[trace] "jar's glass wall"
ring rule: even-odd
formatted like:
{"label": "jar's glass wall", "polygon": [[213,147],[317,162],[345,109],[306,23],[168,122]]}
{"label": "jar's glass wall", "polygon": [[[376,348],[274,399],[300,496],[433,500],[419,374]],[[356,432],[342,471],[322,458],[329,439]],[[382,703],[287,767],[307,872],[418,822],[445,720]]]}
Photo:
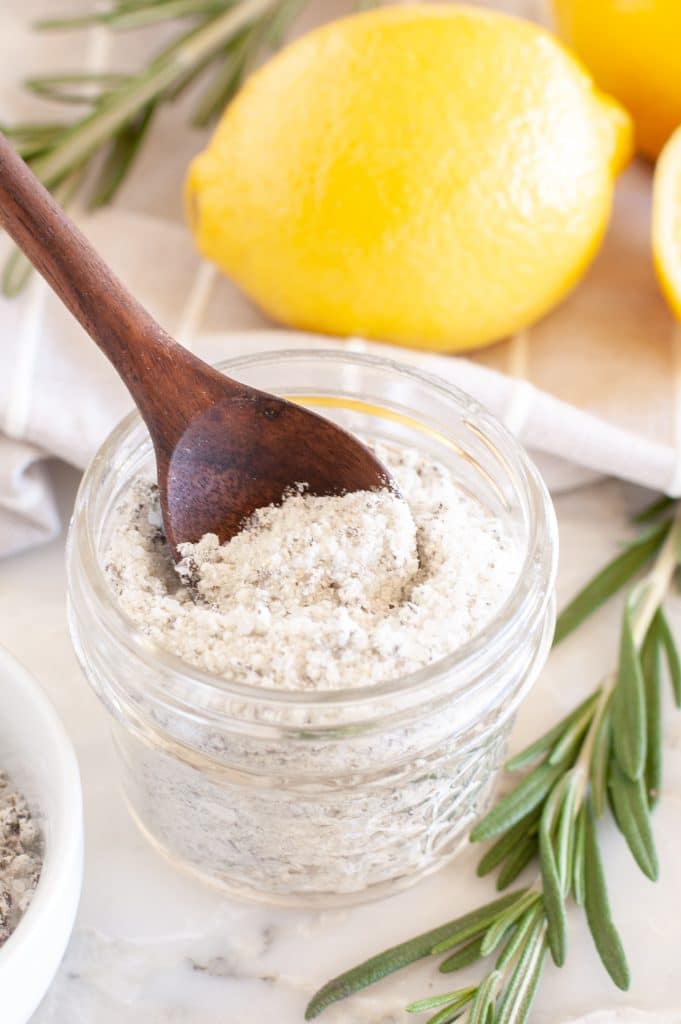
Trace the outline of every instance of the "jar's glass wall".
{"label": "jar's glass wall", "polygon": [[455,854],[471,824],[486,806],[516,708],[545,660],[552,632],[556,537],[550,501],[535,471],[512,439],[478,405],[447,385],[390,362],[330,352],[279,353],[226,363],[227,372],[247,383],[292,397],[365,437],[421,448],[447,464],[464,486],[510,525],[526,557],[521,581],[506,606],[471,647],[408,678],[364,692],[342,691],[329,697],[255,690],[208,676],[149,646],[116,607],[101,569],[114,505],[131,479],[152,462],[148,440],[140,422],[132,417],[106,443],[82,484],[69,542],[69,614],[75,647],[87,675],[112,714],[126,794],[139,825],[166,854],[238,895],[295,903],[329,903],[383,894],[439,867]]}

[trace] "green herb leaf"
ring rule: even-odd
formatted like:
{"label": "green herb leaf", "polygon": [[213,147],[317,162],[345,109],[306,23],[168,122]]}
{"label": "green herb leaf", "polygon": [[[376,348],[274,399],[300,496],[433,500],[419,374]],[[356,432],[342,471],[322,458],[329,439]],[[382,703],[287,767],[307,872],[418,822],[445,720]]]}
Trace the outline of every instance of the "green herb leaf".
{"label": "green herb leaf", "polygon": [[496,968],[501,970],[512,961],[525,942],[528,935],[543,914],[543,905],[540,901],[528,910],[518,922],[517,926],[508,939],[496,963]]}
{"label": "green herb leaf", "polygon": [[123,126],[114,140],[99,174],[97,183],[88,203],[88,208],[92,211],[108,204],[120,189],[134,162],[151,121],[157,104],[151,102],[133,122]]}
{"label": "green herb leaf", "polygon": [[499,971],[493,970],[483,980],[479,986],[471,1007],[469,1011],[468,1024],[486,1024],[488,1017],[488,1011],[493,1007],[499,985],[502,979],[502,975]]}
{"label": "green herb leaf", "polygon": [[521,953],[498,1007],[495,1024],[526,1024],[531,1007],[542,972],[547,948],[545,936],[546,922],[541,916],[534,926]]}
{"label": "green herb leaf", "polygon": [[655,881],[658,875],[658,863],[649,815],[649,806],[644,784],[642,778],[632,782],[624,773],[614,760],[611,766],[610,785],[616,821],[637,863],[646,876]]}
{"label": "green herb leaf", "polygon": [[598,698],[598,692],[587,698],[573,711],[565,717],[555,726],[544,734],[538,739],[509,760],[506,765],[506,769],[513,772],[523,768],[551,750],[556,742],[560,740],[564,734],[585,712],[589,708],[593,708]]}
{"label": "green herb leaf", "polygon": [[565,960],[567,927],[565,906],[563,896],[563,884],[557,865],[553,843],[553,830],[556,819],[560,812],[565,793],[563,779],[553,791],[546,803],[539,828],[539,855],[543,886],[542,895],[547,923],[547,939],[553,959],[557,966],[562,966]]}
{"label": "green herb leaf", "polygon": [[608,973],[617,987],[623,990],[629,989],[630,976],[625,954],[619,936],[612,920],[604,874],[596,834],[596,820],[590,801],[585,807],[585,909],[589,926],[597,951]]}
{"label": "green herb leaf", "polygon": [[54,75],[45,75],[27,79],[24,83],[25,88],[36,95],[42,96],[52,101],[70,104],[92,104],[100,99],[105,90],[119,85],[126,80],[124,75],[109,73],[93,73],[74,73]]}
{"label": "green herb leaf", "polygon": [[207,126],[214,118],[220,114],[239,89],[250,61],[259,47],[262,37],[262,25],[258,24],[255,28],[240,33],[225,51],[222,64],[202,94],[191,118],[192,127],[202,128]]}
{"label": "green herb leaf", "polygon": [[614,751],[621,768],[629,778],[635,780],[641,777],[645,766],[646,747],[645,691],[640,661],[634,638],[630,602],[626,603],[623,617],[617,678],[612,700],[612,722]]}
{"label": "green herb leaf", "polygon": [[558,617],[554,637],[554,646],[561,642],[585,620],[622,588],[626,584],[631,581],[659,550],[670,529],[670,524],[666,522],[656,526],[634,541],[620,554],[603,568],[569,603]]}
{"label": "green herb leaf", "polygon": [[488,814],[482,818],[471,832],[471,842],[477,842],[493,838],[517,823],[544,800],[556,781],[565,772],[565,766],[543,763],[536,768],[517,786],[496,804]]}
{"label": "green herb leaf", "polygon": [[658,615],[655,616],[646,636],[641,653],[641,665],[644,679],[647,729],[647,748],[644,778],[648,802],[651,809],[656,805],[660,793],[662,782],[662,696],[661,663],[662,643]]}
{"label": "green herb leaf", "polygon": [[658,518],[664,513],[673,508],[676,500],[663,495],[644,508],[634,519],[633,522],[640,525],[650,522]]}
{"label": "green herb leaf", "polygon": [[610,703],[603,711],[597,728],[591,757],[590,776],[594,809],[597,817],[602,817],[605,812],[607,801],[608,765],[609,767],[612,745],[611,712]]}
{"label": "green herb leaf", "polygon": [[530,889],[520,895],[517,901],[499,915],[497,919],[489,928],[483,940],[481,947],[482,955],[487,956],[498,946],[511,926],[539,901],[540,895],[536,890]]}
{"label": "green herb leaf", "polygon": [[102,23],[111,29],[124,31],[142,28],[174,18],[193,17],[206,13],[210,14],[225,9],[226,4],[217,0],[166,0],[166,2],[120,11],[108,11],[80,16],[44,19],[36,23],[36,28],[43,30],[66,29],[71,30]]}
{"label": "green herb leaf", "polygon": [[440,965],[438,970],[442,973],[451,973],[461,969],[477,961],[483,956],[482,951],[483,935],[476,938],[467,943],[446,959]]}
{"label": "green herb leaf", "polygon": [[502,891],[515,881],[521,873],[538,854],[538,838],[534,835],[527,837],[519,844],[515,848],[504,863],[497,878],[497,890]]}
{"label": "green herb leaf", "polygon": [[[311,1020],[333,1003],[361,990],[388,975],[437,951],[446,951],[484,932],[508,906],[515,902],[524,889],[506,895],[454,920],[389,949],[338,976],[323,986],[311,999],[306,1010],[306,1020]],[[438,947],[446,942],[444,949]]]}
{"label": "green herb leaf", "polygon": [[585,897],[585,819],[586,811],[582,805],[577,817],[575,828],[575,840],[573,860],[573,897],[578,906],[583,906]]}
{"label": "green herb leaf", "polygon": [[425,998],[409,1004],[406,1008],[407,1012],[412,1013],[422,1013],[441,1006],[447,1003],[448,1009],[452,1009],[453,1004],[458,1004],[458,1006],[463,1006],[473,998],[477,990],[477,986],[471,986],[466,988],[461,988],[448,993],[438,995]]}
{"label": "green herb leaf", "polygon": [[459,1019],[463,1016],[467,1003],[458,1003],[444,1008],[429,1018],[426,1024],[448,1024]]}
{"label": "green herb leaf", "polygon": [[681,707],[681,660],[676,643],[664,611],[659,608],[656,617],[660,638],[665,650],[676,707]]}
{"label": "green herb leaf", "polygon": [[590,703],[575,720],[571,723],[553,749],[549,757],[549,763],[554,765],[561,764],[574,756],[593,718],[596,703]]}
{"label": "green herb leaf", "polygon": [[540,816],[540,809],[534,809],[502,835],[487,851],[480,861],[477,870],[478,877],[483,877],[500,864],[511,852],[514,848],[527,838],[529,833],[535,828]]}
{"label": "green herb leaf", "polygon": [[447,933],[431,944],[430,952],[435,955],[446,952],[472,937],[480,935],[488,930],[509,908],[514,906],[529,893],[530,889],[519,889],[496,900],[452,923]]}
{"label": "green herb leaf", "polygon": [[557,832],[555,844],[557,870],[562,883],[562,894],[565,900],[570,892],[572,880],[572,862],[574,854],[575,836],[575,824],[577,793],[577,780],[573,769],[566,777],[565,791],[558,818]]}

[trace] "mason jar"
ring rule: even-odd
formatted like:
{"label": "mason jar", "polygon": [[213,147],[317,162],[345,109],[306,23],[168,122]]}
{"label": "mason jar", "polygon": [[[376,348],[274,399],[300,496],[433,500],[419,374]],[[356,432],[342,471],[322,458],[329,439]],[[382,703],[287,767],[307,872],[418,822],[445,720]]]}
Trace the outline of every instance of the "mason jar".
{"label": "mason jar", "polygon": [[458,482],[507,526],[522,551],[522,565],[510,597],[477,636],[439,661],[380,685],[317,692],[276,689],[243,684],[196,668],[153,643],[121,609],[104,572],[115,507],[135,476],[154,473],[149,436],[137,413],[129,415],[105,441],[85,475],[78,494],[68,542],[68,601],[71,636],[85,675],[109,711],[124,791],[134,818],[151,842],[172,860],[239,897],[297,905],[327,906],[382,896],[446,865],[465,841],[471,825],[488,806],[515,713],[545,663],[554,630],[557,530],[550,498],[536,468],[514,438],[473,399],[442,380],[390,360],[332,350],[264,353],[219,364],[222,370],[246,384],[287,397],[331,419],[366,440],[419,449],[447,465]]}

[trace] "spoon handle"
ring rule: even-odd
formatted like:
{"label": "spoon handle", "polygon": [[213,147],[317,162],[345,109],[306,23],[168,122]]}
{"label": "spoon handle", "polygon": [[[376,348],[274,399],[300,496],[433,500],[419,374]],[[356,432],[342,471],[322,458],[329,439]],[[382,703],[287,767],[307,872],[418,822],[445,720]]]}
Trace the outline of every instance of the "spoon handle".
{"label": "spoon handle", "polygon": [[[176,395],[178,369],[209,370],[207,366],[174,341],[132,296],[18,155],[0,132],[0,223],[115,367],[134,399],[147,423],[157,422],[162,411]],[[182,396],[177,394],[178,406],[182,405]],[[221,377],[223,389],[229,383]]]}

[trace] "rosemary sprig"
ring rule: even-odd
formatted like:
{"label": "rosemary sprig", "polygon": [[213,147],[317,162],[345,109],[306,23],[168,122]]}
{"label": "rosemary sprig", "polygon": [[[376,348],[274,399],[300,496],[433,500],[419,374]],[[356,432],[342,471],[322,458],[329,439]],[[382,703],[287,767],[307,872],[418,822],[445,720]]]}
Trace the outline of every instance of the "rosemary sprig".
{"label": "rosemary sprig", "polygon": [[[125,180],[161,106],[173,101],[194,85],[198,90],[190,123],[204,128],[222,111],[260,55],[281,45],[284,34],[309,0],[109,0],[108,7],[77,16],[52,17],[37,24],[38,30],[72,30],[100,24],[113,31],[127,31],[167,22],[178,25],[176,39],[151,57],[148,64],[133,74],[69,72],[32,77],[25,82],[27,90],[48,100],[83,109],[73,119],[0,126],[45,186],[57,194],[62,205],[81,197],[89,210],[111,202]],[[23,288],[30,271],[27,261],[14,249],[0,281],[3,295],[14,296]]]}
{"label": "rosemary sprig", "polygon": [[[313,1019],[330,1004],[423,957],[445,955],[438,968],[447,974],[495,955],[494,963],[477,984],[411,1003],[406,1009],[411,1013],[434,1012],[426,1024],[464,1020],[469,1024],[525,1024],[549,953],[557,966],[565,963],[567,952],[567,912],[570,900],[584,909],[597,953],[615,985],[626,990],[630,977],[626,956],[611,915],[605,871],[599,849],[598,823],[609,808],[640,869],[651,879],[656,879],[658,868],[650,814],[659,795],[661,779],[661,696],[662,662],[666,662],[676,704],[681,707],[681,659],[662,607],[681,558],[681,505],[664,498],[636,519],[639,524],[655,521],[573,599],[557,621],[557,643],[626,584],[631,584],[623,609],[618,665],[576,709],[507,763],[508,771],[526,771],[522,780],[475,826],[471,841],[495,840],[479,862],[478,874],[497,871],[497,888],[504,889],[534,860],[540,871],[532,885],[375,957],[328,983],[309,1002],[305,1019]],[[633,579],[648,564],[648,571],[638,583]]]}

